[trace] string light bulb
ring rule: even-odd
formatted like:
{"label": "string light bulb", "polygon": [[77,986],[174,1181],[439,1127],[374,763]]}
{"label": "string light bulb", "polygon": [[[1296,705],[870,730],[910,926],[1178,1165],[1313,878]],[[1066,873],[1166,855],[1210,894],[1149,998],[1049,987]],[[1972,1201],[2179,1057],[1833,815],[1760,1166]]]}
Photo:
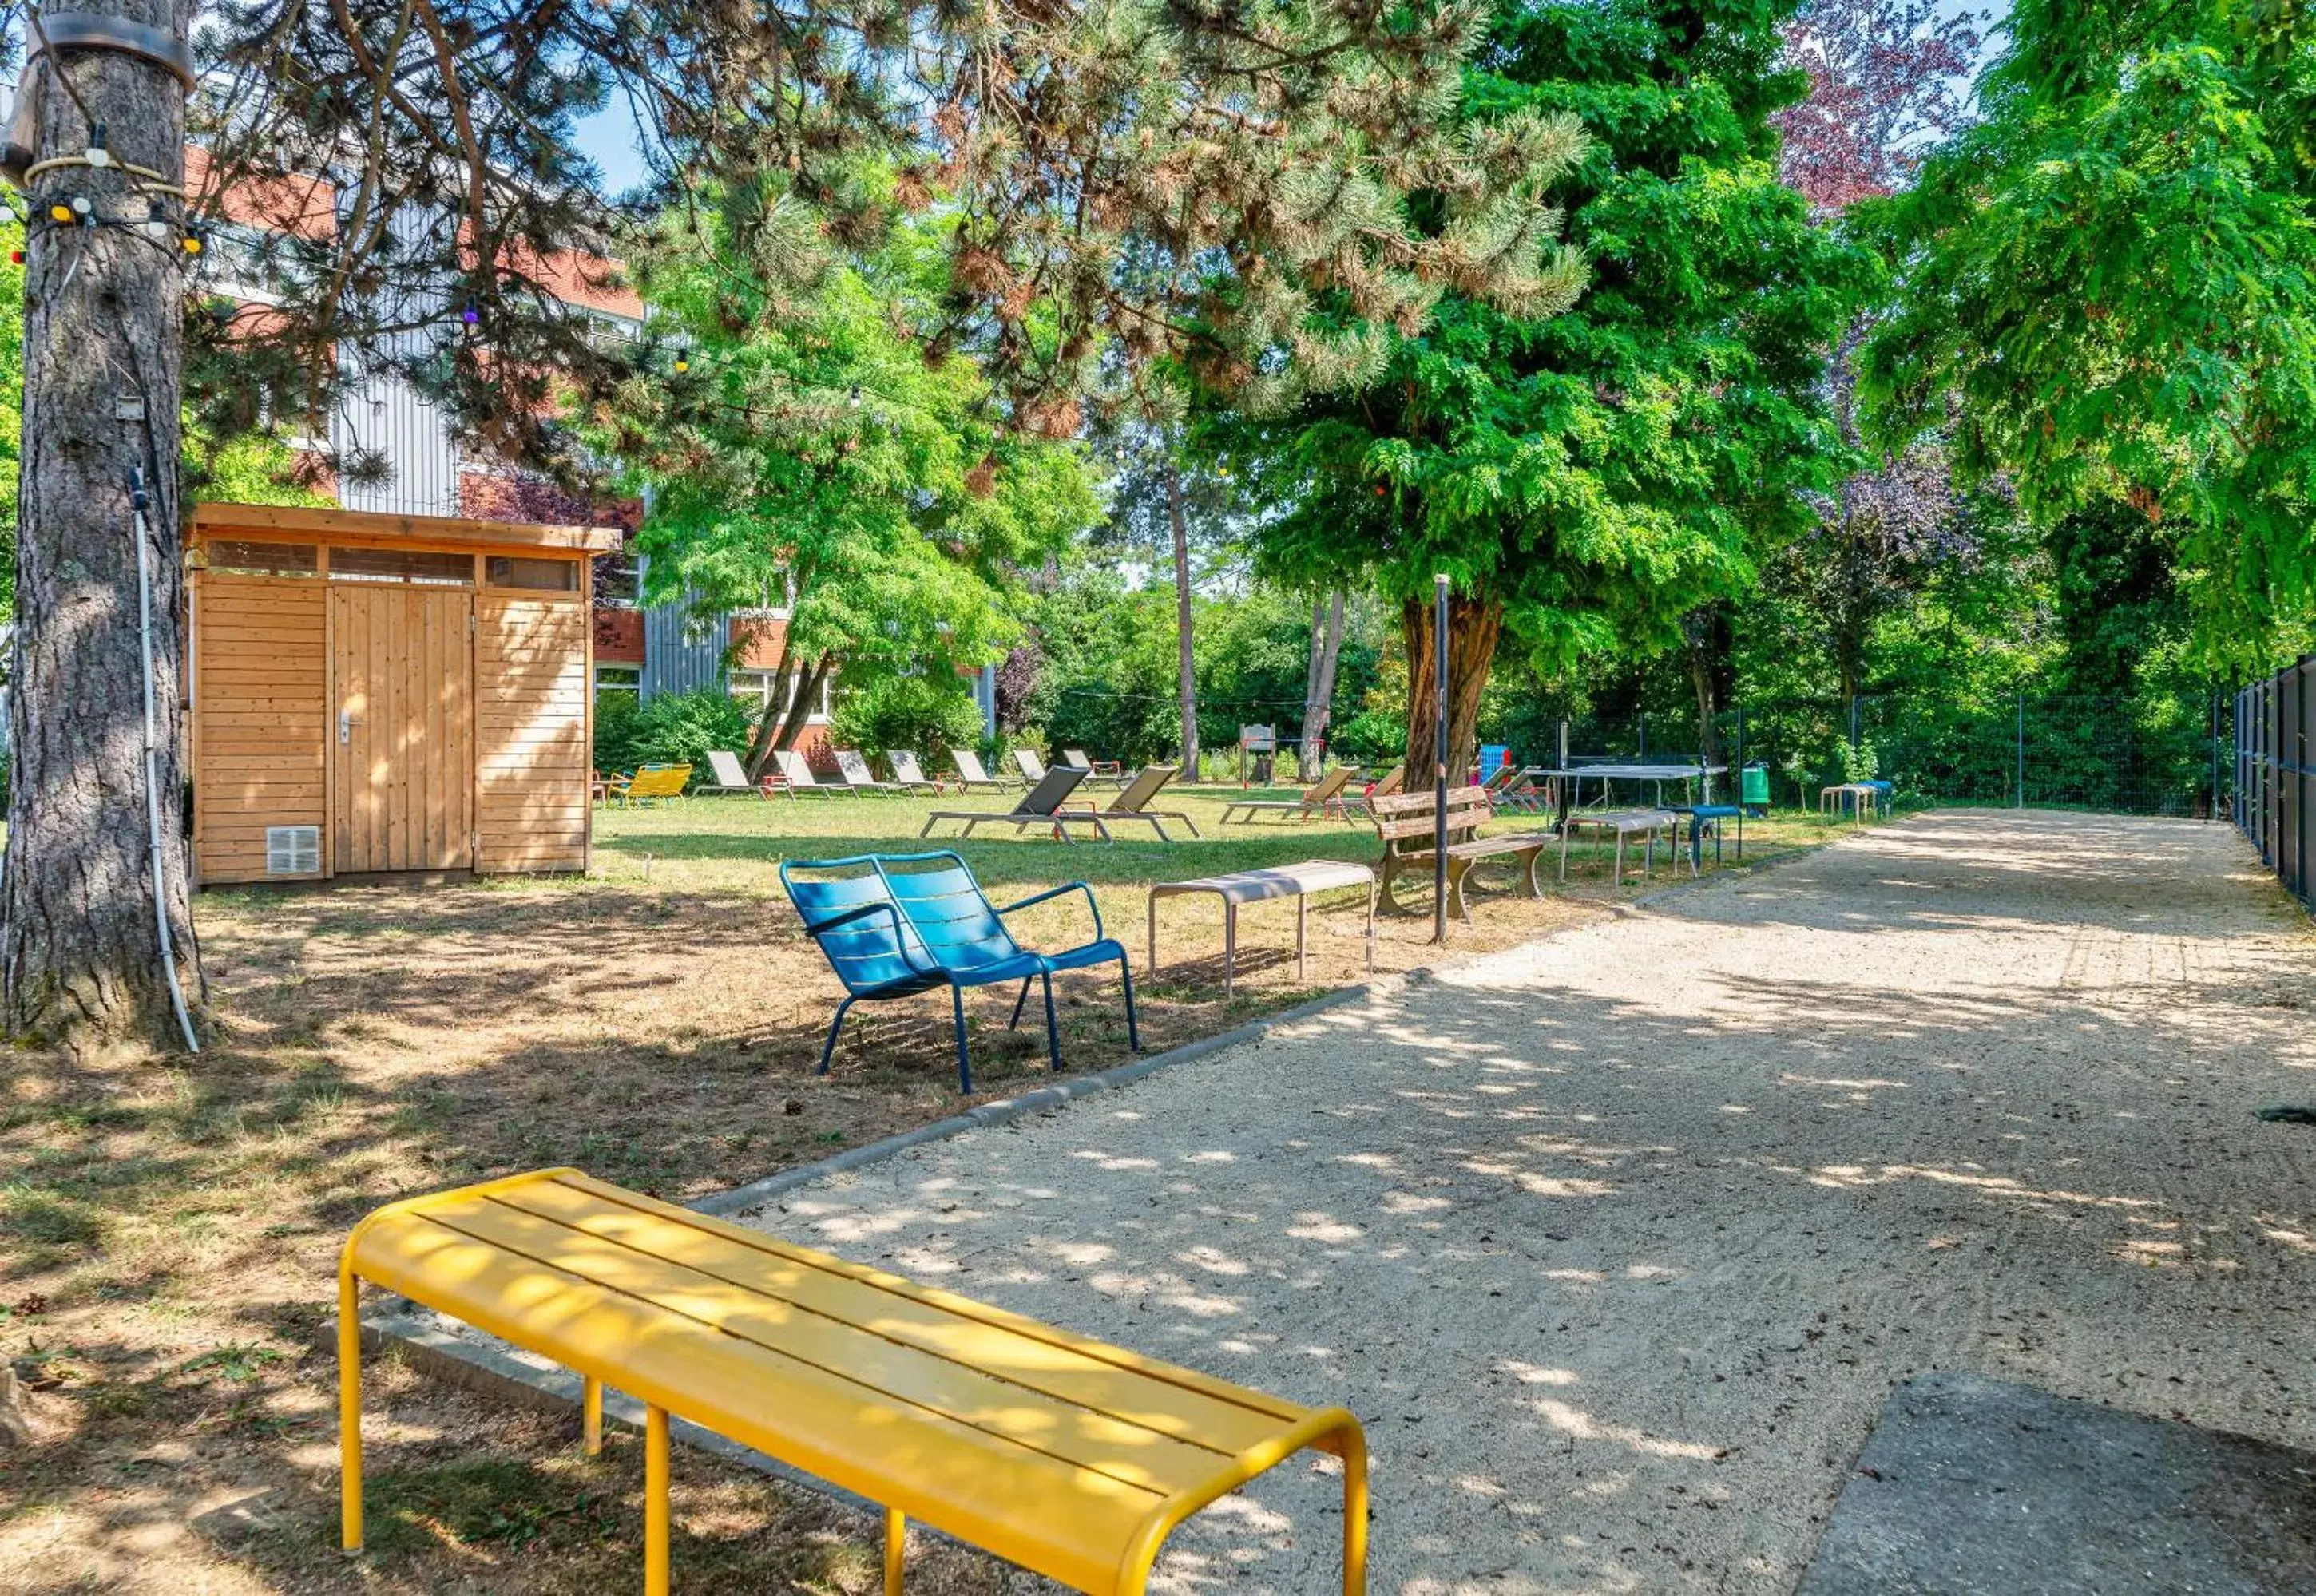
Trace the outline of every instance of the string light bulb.
{"label": "string light bulb", "polygon": [[468,326],[474,326],[479,324],[480,315],[472,299],[468,298],[463,305],[460,314],[460,322]]}
{"label": "string light bulb", "polygon": [[680,375],[689,371],[691,363],[687,354],[680,352],[675,355],[673,365],[673,371]]}
{"label": "string light bulb", "polygon": [[145,226],[148,236],[157,243],[165,242],[169,231],[169,221],[165,206],[160,198],[155,197],[149,201],[147,219]]}
{"label": "string light bulb", "polygon": [[107,146],[106,125],[100,121],[93,125],[89,142],[84,152],[84,160],[91,168],[103,169],[114,164]]}
{"label": "string light bulb", "polygon": [[205,248],[205,238],[200,229],[193,229],[186,233],[181,241],[181,247],[183,253],[190,257],[200,255]]}
{"label": "string light bulb", "polygon": [[848,402],[848,408],[859,409],[862,402],[860,390],[857,385],[851,388]]}
{"label": "string light bulb", "polygon": [[49,213],[52,221],[60,224],[70,224],[75,218],[75,213],[72,206],[61,201],[50,205]]}

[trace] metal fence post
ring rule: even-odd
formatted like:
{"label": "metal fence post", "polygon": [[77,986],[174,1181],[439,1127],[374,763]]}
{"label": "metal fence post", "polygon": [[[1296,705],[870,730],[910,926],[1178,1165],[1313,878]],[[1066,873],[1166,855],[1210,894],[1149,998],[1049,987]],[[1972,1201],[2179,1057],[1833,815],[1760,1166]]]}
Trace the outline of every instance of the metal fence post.
{"label": "metal fence post", "polygon": [[1448,721],[1449,700],[1448,678],[1449,658],[1448,632],[1449,613],[1449,577],[1443,573],[1435,576],[1436,775],[1435,778],[1435,943],[1445,944],[1448,935],[1448,765],[1449,744]]}
{"label": "metal fence post", "polygon": [[2017,701],[2016,759],[2016,808],[2024,808],[2024,786],[2026,768],[2024,723],[2025,696],[2023,690],[2018,694]]}

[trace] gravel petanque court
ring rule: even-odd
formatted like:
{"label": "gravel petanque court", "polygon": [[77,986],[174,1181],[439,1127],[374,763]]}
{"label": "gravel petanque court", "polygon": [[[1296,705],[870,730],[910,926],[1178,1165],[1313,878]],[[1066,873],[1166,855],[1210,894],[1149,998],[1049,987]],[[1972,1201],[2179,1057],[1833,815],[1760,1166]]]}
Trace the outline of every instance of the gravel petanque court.
{"label": "gravel petanque court", "polygon": [[[1790,1591],[1806,1566],[1875,1417],[1896,1381],[1925,1370],[1972,1371],[2293,1446],[2316,1446],[2316,1130],[2254,1119],[2262,1105],[2316,1102],[2316,937],[2231,829],[2211,823],[1985,811],[1936,812],[1425,980],[1014,1126],[975,1131],[791,1193],[749,1222],[1305,1402],[1348,1404],[1367,1422],[1375,1456],[1374,1590],[1396,1593]],[[1282,1469],[1178,1533],[1163,1572],[1172,1590],[1335,1591],[1341,1521],[1334,1480]]]}

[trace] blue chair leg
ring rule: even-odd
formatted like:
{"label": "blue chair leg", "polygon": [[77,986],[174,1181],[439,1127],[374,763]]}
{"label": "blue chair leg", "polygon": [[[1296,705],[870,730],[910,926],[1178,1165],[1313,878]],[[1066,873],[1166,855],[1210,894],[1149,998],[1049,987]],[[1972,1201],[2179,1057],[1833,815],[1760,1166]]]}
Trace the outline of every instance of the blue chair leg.
{"label": "blue chair leg", "polygon": [[816,1074],[825,1076],[829,1070],[833,1050],[843,1019],[855,999],[849,995],[838,1006],[825,1041]]}
{"label": "blue chair leg", "polygon": [[1053,1071],[1057,1072],[1063,1068],[1059,1046],[1057,1021],[1050,970],[1042,974],[1045,1006],[1048,1035],[1050,1067]]}
{"label": "blue chair leg", "polygon": [[963,1095],[968,1095],[972,1094],[968,1046],[961,987],[952,984],[953,1019],[960,1088]]}
{"label": "blue chair leg", "polygon": [[1021,1014],[1024,1008],[1033,978],[1025,978],[1008,1026],[1009,1030],[1017,1029]]}
{"label": "blue chair leg", "polygon": [[1122,955],[1119,960],[1123,984],[1126,1012],[1128,1025],[1130,1051],[1136,1052],[1141,1051],[1138,1032],[1129,959]]}

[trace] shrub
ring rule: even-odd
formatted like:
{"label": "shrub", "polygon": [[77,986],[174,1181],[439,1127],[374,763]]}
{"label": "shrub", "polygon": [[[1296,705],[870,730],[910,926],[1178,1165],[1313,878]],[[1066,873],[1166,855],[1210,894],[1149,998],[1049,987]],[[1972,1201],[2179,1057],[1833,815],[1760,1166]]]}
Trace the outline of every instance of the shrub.
{"label": "shrub", "polygon": [[639,694],[623,691],[599,692],[594,707],[592,757],[595,769],[605,772],[630,773],[637,761],[635,749],[641,711]]}
{"label": "shrub", "polygon": [[836,746],[884,752],[894,748],[908,749],[924,758],[945,755],[954,749],[977,749],[983,736],[984,720],[966,678],[943,673],[882,678],[849,689],[840,687],[830,731]]}
{"label": "shrub", "polygon": [[1331,754],[1340,761],[1386,765],[1398,762],[1404,755],[1407,730],[1403,718],[1377,709],[1367,709],[1334,729],[1329,742]]}
{"label": "shrub", "polygon": [[634,720],[627,748],[633,764],[621,764],[620,769],[642,763],[687,763],[694,767],[696,779],[705,779],[708,774],[706,754],[715,749],[744,750],[754,727],[749,707],[717,687],[708,686],[680,694],[660,694],[643,705]]}

